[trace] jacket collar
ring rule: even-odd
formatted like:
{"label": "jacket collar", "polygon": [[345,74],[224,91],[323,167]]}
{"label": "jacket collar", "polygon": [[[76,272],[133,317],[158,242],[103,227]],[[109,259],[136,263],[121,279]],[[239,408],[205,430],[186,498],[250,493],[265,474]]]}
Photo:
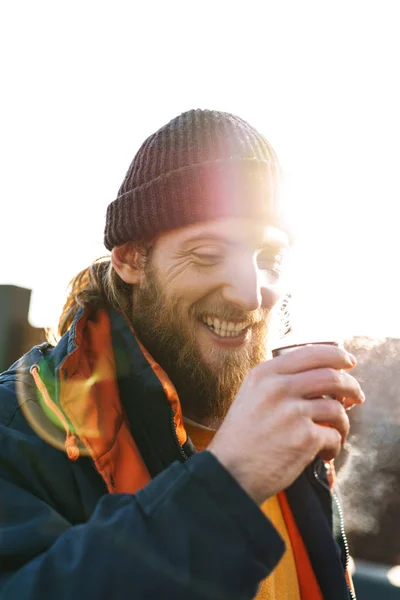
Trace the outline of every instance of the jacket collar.
{"label": "jacket collar", "polygon": [[[73,460],[81,453],[91,456],[97,469],[104,479],[110,491],[134,492],[141,488],[155,475],[176,459],[184,460],[192,450],[184,429],[181,406],[175,389],[168,377],[139,342],[125,317],[115,310],[93,309],[88,308],[78,313],[69,331],[51,353],[40,361],[38,366],[41,379],[48,393],[41,394],[46,396],[46,408],[52,410],[52,419],[65,428],[68,454]],[[134,471],[123,468],[125,463],[136,465]],[[77,446],[71,452],[71,446],[74,442]]]}

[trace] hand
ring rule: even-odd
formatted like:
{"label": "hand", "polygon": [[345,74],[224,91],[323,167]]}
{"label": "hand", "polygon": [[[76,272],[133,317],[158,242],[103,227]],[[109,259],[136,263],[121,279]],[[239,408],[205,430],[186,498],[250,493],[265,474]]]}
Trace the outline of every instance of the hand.
{"label": "hand", "polygon": [[354,357],[339,347],[319,344],[303,347],[258,365],[248,373],[223,423],[208,448],[258,504],[290,485],[318,454],[325,460],[331,460],[338,455],[349,431],[349,421],[344,407],[340,401],[321,397],[327,394],[346,399],[346,407],[364,402],[365,397],[356,379],[346,372],[357,364]]}

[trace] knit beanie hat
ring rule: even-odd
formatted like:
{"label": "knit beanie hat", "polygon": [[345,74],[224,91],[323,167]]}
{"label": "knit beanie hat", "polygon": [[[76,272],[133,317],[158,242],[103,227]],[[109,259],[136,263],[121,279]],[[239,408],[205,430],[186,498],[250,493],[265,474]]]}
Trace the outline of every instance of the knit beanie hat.
{"label": "knit beanie hat", "polygon": [[145,241],[162,232],[199,222],[224,217],[254,217],[272,223],[277,216],[280,169],[276,154],[266,139],[244,120],[229,113],[199,109],[186,112],[175,118],[149,137],[141,146],[131,164],[116,198],[107,208],[104,244],[108,250],[129,241]]}

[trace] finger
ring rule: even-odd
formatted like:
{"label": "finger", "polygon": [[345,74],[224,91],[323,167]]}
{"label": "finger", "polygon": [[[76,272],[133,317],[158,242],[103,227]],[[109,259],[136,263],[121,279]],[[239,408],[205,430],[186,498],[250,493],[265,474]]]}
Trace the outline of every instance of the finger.
{"label": "finger", "polygon": [[344,398],[340,399],[340,400],[344,408],[347,412],[353,409],[357,404],[357,403],[351,401],[351,399]]}
{"label": "finger", "polygon": [[299,396],[305,398],[318,398],[327,395],[331,395],[341,401],[346,398],[346,407],[355,404],[362,404],[365,400],[365,396],[358,381],[347,372],[329,368],[321,368],[298,373],[287,378],[286,384],[290,386],[289,394],[293,396]]}
{"label": "finger", "polygon": [[317,453],[323,460],[328,461],[332,460],[338,456],[342,448],[342,439],[340,434],[336,428],[324,427],[316,424],[315,426],[317,431],[316,436],[318,437],[318,441],[319,449]]}
{"label": "finger", "polygon": [[339,431],[341,438],[341,443],[344,444],[349,433],[350,425],[348,415],[341,404],[330,399],[319,399],[311,402],[305,401],[308,406],[304,409],[308,417],[315,423],[321,425],[328,425]]}
{"label": "finger", "polygon": [[[279,374],[292,374],[314,369],[326,367],[330,367],[334,369],[352,369],[357,363],[355,357],[342,348],[334,345],[322,344],[310,344],[298,348],[285,354],[272,359],[275,372]],[[269,362],[262,364],[268,364]]]}

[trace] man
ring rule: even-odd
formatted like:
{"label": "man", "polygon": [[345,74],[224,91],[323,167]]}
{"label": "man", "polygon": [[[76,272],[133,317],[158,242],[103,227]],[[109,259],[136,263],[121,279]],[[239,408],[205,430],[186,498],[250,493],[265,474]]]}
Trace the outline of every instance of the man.
{"label": "man", "polygon": [[134,158],[116,200],[108,206],[104,242],[112,258],[97,262],[74,279],[60,322],[61,339],[54,348],[48,344],[36,347],[1,376],[0,597],[9,600],[144,598],[339,600],[353,597],[347,570],[348,553],[328,468],[347,437],[349,424],[345,408],[364,401],[361,389],[348,370],[355,366],[355,358],[334,346],[307,346],[270,361],[269,347],[279,300],[280,269],[290,242],[281,213],[279,194],[280,170],[274,151],[264,137],[240,118],[223,112],[196,110],[180,115],[147,139]]}

